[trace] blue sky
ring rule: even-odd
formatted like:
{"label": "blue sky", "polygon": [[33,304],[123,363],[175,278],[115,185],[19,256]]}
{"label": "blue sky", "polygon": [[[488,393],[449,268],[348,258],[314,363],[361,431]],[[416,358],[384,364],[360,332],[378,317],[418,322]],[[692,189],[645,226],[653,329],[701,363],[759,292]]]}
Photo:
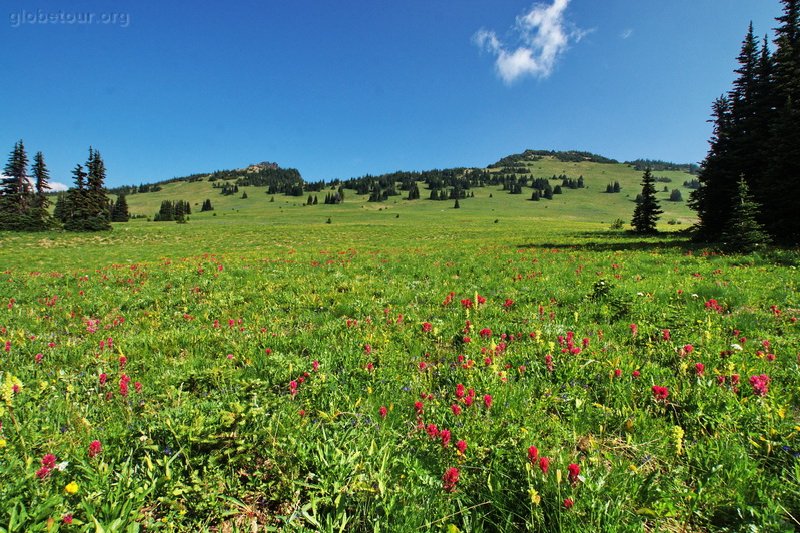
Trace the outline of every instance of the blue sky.
{"label": "blue sky", "polygon": [[711,127],[707,122],[712,100],[729,89],[741,43],[751,19],[758,35],[771,34],[781,7],[778,0],[469,0],[338,1],[322,0],[207,2],[5,0],[0,11],[0,64],[5,75],[0,90],[0,151],[4,161],[17,139],[23,138],[30,153],[43,150],[54,180],[70,183],[70,169],[86,159],[89,144],[100,150],[107,164],[109,186],[160,180],[196,172],[242,167],[265,159],[299,169],[307,180],[345,178],[369,173],[461,166],[483,166],[524,149],[581,149],[624,160],[644,157],[694,163],[704,158]]}

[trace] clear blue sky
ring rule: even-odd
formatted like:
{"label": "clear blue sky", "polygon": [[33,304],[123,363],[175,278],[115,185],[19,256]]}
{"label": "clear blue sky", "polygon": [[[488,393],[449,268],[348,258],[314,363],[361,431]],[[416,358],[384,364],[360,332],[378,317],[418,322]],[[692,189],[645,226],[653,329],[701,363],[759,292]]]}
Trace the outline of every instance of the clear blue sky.
{"label": "clear blue sky", "polygon": [[0,92],[0,152],[3,164],[17,139],[23,138],[30,153],[42,150],[55,180],[70,183],[70,168],[86,159],[89,144],[101,150],[109,171],[108,186],[153,181],[197,172],[240,167],[263,159],[298,168],[307,180],[343,178],[369,173],[461,166],[483,166],[524,149],[582,149],[623,160],[643,157],[695,163],[705,156],[710,129],[708,119],[712,100],[729,89],[741,43],[751,19],[758,35],[771,34],[781,7],[778,0],[569,0],[406,0],[390,2],[375,0],[158,1],[5,0],[0,8],[0,63],[4,74]]}

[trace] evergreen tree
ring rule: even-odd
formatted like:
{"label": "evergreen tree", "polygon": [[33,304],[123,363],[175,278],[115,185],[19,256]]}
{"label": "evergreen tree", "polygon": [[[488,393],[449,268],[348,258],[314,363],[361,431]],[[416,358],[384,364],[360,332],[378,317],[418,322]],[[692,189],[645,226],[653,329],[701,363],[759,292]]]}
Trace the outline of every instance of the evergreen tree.
{"label": "evergreen tree", "polygon": [[160,207],[159,211],[154,217],[153,221],[171,221],[175,220],[175,208],[173,202],[167,200],[163,200]]}
{"label": "evergreen tree", "polygon": [[5,176],[0,183],[0,229],[17,230],[34,229],[30,226],[35,226],[35,222],[31,216],[31,210],[34,206],[35,200],[27,174],[28,160],[23,141],[19,140],[14,146],[4,170]]}
{"label": "evergreen tree", "polygon": [[66,195],[62,193],[58,193],[55,205],[53,215],[54,219],[63,223],[66,221]]}
{"label": "evergreen tree", "polygon": [[50,204],[46,196],[46,191],[50,190],[49,181],[50,178],[49,171],[46,166],[42,152],[37,152],[34,158],[34,163],[32,167],[32,172],[35,185],[35,199],[34,204],[36,208],[46,212],[47,208]]}
{"label": "evergreen tree", "polygon": [[100,153],[90,147],[85,173],[79,164],[73,172],[77,186],[68,192],[68,198],[69,214],[65,223],[65,229],[77,231],[101,231],[111,229],[110,219],[111,211],[105,186],[106,171],[104,163]]}
{"label": "evergreen tree", "polygon": [[773,86],[774,104],[778,112],[770,125],[771,129],[765,191],[760,195],[758,190],[753,191],[756,200],[764,203],[766,230],[778,241],[785,244],[796,244],[800,242],[800,222],[797,211],[800,200],[800,160],[798,156],[800,149],[800,0],[783,0],[783,14],[776,19],[780,24],[776,31],[776,49],[773,57],[774,73]]}
{"label": "evergreen tree", "polygon": [[185,203],[181,200],[179,200],[174,203],[174,219],[176,222],[181,224],[186,222],[185,216],[186,214]]}
{"label": "evergreen tree", "polygon": [[742,177],[738,183],[736,200],[734,204],[728,227],[723,232],[722,239],[726,250],[734,252],[749,253],[769,243],[770,239],[757,219],[759,206],[752,200],[746,180]]}
{"label": "evergreen tree", "polygon": [[662,213],[659,203],[656,197],[655,180],[651,173],[650,168],[646,168],[642,178],[642,185],[641,200],[635,208],[631,224],[637,233],[656,233],[656,223]]}
{"label": "evergreen tree", "polygon": [[680,190],[678,189],[673,189],[670,194],[669,201],[678,202],[684,201],[683,200],[682,195]]}
{"label": "evergreen tree", "polygon": [[459,201],[457,198],[455,201],[454,207],[455,209],[459,209],[460,207]]}
{"label": "evergreen tree", "polygon": [[87,175],[82,165],[78,164],[72,171],[73,178],[75,182],[75,186],[71,188],[66,192],[65,199],[65,208],[63,218],[64,228],[68,230],[80,230],[82,227],[82,221],[86,218],[88,211],[87,202],[86,179]]}
{"label": "evergreen tree", "polygon": [[119,194],[117,199],[113,206],[112,210],[111,219],[112,222],[128,222],[130,217],[126,197],[124,194]]}
{"label": "evergreen tree", "polygon": [[699,219],[697,236],[702,240],[713,241],[718,240],[727,222],[731,209],[736,170],[730,157],[732,123],[729,99],[722,95],[712,105],[713,129],[709,151],[704,161],[698,179],[701,186],[691,192],[689,206],[696,211]]}

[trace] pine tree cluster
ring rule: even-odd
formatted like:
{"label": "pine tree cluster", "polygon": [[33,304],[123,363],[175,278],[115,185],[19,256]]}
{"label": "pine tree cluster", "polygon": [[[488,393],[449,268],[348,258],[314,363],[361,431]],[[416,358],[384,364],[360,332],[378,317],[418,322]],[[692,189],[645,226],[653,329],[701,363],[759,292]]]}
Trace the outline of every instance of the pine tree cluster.
{"label": "pine tree cluster", "polygon": [[191,215],[191,207],[188,201],[181,200],[173,201],[163,200],[161,204],[159,212],[154,215],[153,222],[174,221],[178,223],[183,223],[187,222],[186,216]]}
{"label": "pine tree cluster", "polygon": [[4,175],[0,181],[0,229],[19,231],[32,231],[48,229],[52,224],[51,218],[47,209],[49,202],[45,194],[50,188],[48,183],[49,175],[42,152],[37,152],[34,158],[30,177],[28,173],[28,160],[23,141],[19,140],[15,145],[8,162],[4,169]]}
{"label": "pine tree cluster", "polygon": [[783,244],[797,244],[800,240],[800,217],[796,214],[800,203],[800,0],[782,0],[783,14],[777,18],[779,25],[773,42],[775,49],[771,52],[767,36],[759,43],[751,23],[738,57],[737,77],[730,92],[716,99],[712,106],[713,132],[708,153],[699,176],[700,187],[692,191],[690,205],[699,213],[698,238],[707,241],[722,241],[728,249],[747,249],[752,238],[740,234],[746,227],[756,231],[756,240],[766,235]]}
{"label": "pine tree cluster", "polygon": [[48,209],[50,202],[47,195],[50,177],[42,152],[36,152],[30,175],[26,174],[28,161],[23,141],[19,140],[15,145],[4,171],[4,176],[0,184],[0,229],[23,231],[52,229],[60,222],[65,229],[76,231],[94,231],[111,229],[112,212],[118,221],[128,221],[127,204],[122,196],[113,204],[109,202],[105,185],[106,170],[104,162],[99,152],[90,147],[86,168],[79,164],[73,172],[76,186],[59,195],[52,217]]}

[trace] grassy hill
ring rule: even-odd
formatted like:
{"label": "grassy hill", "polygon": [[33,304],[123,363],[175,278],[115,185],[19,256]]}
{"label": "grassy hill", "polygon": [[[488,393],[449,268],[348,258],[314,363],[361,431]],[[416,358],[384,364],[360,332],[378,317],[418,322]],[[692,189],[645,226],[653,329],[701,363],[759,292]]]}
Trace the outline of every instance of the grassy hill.
{"label": "grassy hill", "polygon": [[[528,177],[547,177],[565,175],[572,179],[584,176],[585,189],[566,189],[551,200],[530,201],[532,189],[525,186],[522,194],[512,195],[497,185],[472,189],[476,197],[461,200],[459,216],[510,220],[522,222],[544,219],[581,221],[609,225],[618,218],[628,223],[634,208],[634,199],[640,191],[641,173],[628,164],[587,161],[573,162],[560,161],[555,155],[535,156],[532,160],[518,160],[515,164],[529,169]],[[159,192],[134,194],[127,197],[131,214],[152,217],[163,200],[185,200],[191,203],[193,211],[191,221],[224,217],[254,217],[293,223],[305,220],[316,223],[329,217],[349,219],[371,212],[389,213],[406,217],[421,217],[429,219],[453,208],[453,201],[427,201],[427,192],[421,184],[422,199],[411,201],[405,200],[406,194],[392,197],[386,202],[367,202],[368,195],[358,195],[352,190],[345,190],[345,202],[340,205],[322,205],[326,190],[316,194],[320,203],[314,206],[304,206],[309,193],[301,197],[267,194],[267,187],[242,186],[238,195],[223,196],[206,177],[198,181],[177,181],[164,184]],[[656,171],[655,176],[671,179],[670,183],[659,183],[659,197],[664,211],[660,225],[662,230],[685,227],[695,220],[694,213],[685,205],[691,191],[682,184],[693,177],[690,173],[677,171]],[[616,181],[621,184],[621,193],[607,194],[605,186]],[[680,189],[684,202],[668,202],[672,189]],[[200,207],[205,199],[210,199],[215,210],[200,214]],[[490,172],[502,172],[502,168],[491,168]],[[553,186],[560,184],[560,180],[551,180]],[[244,191],[249,198],[241,198]]]}

